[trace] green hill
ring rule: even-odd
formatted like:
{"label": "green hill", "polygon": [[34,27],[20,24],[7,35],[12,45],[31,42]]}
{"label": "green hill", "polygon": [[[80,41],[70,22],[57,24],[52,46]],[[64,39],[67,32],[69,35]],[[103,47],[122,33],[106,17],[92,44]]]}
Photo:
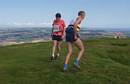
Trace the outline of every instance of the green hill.
{"label": "green hill", "polygon": [[74,52],[69,65],[69,71],[65,73],[62,72],[63,63],[65,58],[66,52],[66,47],[65,43],[62,44],[61,55],[59,59],[52,62],[49,62],[48,60],[50,56],[51,46],[51,42],[47,42],[31,44],[27,44],[8,46],[0,47],[0,84],[130,84],[130,39],[93,39],[85,41],[84,40],[85,50],[86,50],[84,55],[82,59],[81,60],[81,70],[75,71],[73,68],[73,62],[76,57],[76,53],[77,49],[76,48],[72,49],[76,52]]}

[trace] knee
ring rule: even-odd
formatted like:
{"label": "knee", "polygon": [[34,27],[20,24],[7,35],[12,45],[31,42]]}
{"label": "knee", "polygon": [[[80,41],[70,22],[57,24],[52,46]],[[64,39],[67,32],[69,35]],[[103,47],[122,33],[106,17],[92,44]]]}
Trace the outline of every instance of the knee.
{"label": "knee", "polygon": [[57,45],[55,44],[53,44],[53,47],[57,47]]}
{"label": "knee", "polygon": [[84,47],[83,47],[79,49],[82,53],[83,52],[85,51]]}
{"label": "knee", "polygon": [[72,55],[72,50],[68,50],[68,54],[71,55]]}

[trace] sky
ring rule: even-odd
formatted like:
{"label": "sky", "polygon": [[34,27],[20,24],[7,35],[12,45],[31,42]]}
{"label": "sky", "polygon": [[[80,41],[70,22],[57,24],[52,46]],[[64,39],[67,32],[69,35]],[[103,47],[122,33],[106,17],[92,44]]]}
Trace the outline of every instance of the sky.
{"label": "sky", "polygon": [[130,0],[0,0],[0,26],[51,26],[52,23],[55,18],[55,13],[59,12],[60,13],[62,14],[62,19],[64,19],[66,23],[66,25],[68,25],[71,19],[75,18],[77,16],[77,12],[81,10],[87,11],[85,12],[87,13],[86,17],[81,26],[86,27],[109,28],[107,27],[113,28],[117,27],[124,28],[130,28]]}

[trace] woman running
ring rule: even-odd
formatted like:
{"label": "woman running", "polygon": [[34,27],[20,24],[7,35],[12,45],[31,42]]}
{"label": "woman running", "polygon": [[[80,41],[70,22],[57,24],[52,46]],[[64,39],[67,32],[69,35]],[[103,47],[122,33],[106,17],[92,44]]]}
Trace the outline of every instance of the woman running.
{"label": "woman running", "polygon": [[60,47],[61,41],[62,41],[64,37],[64,33],[65,29],[64,30],[65,26],[64,20],[61,19],[61,15],[62,14],[58,13],[54,16],[57,18],[53,21],[52,27],[53,25],[52,30],[52,34],[51,32],[53,43],[52,53],[51,60],[56,59],[58,56],[59,58]]}
{"label": "woman running", "polygon": [[70,22],[69,26],[66,28],[66,39],[68,52],[66,57],[63,70],[66,71],[68,67],[69,60],[72,54],[72,46],[73,42],[75,45],[79,50],[78,55],[74,63],[74,67],[79,68],[80,68],[79,63],[80,60],[84,52],[84,46],[82,42],[78,33],[79,29],[80,31],[80,26],[79,26],[85,17],[85,12],[83,11],[79,11],[78,13],[78,17]]}

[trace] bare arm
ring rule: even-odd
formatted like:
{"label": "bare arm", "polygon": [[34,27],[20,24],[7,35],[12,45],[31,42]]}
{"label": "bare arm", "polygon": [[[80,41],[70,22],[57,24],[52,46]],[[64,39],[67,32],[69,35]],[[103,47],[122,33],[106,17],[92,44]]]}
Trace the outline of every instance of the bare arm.
{"label": "bare arm", "polygon": [[78,17],[75,22],[74,25],[74,33],[75,37],[74,35],[75,39],[77,39],[76,32],[77,34],[77,27],[82,20],[80,17]]}
{"label": "bare arm", "polygon": [[54,23],[53,21],[51,32],[51,37],[53,33],[53,27]]}
{"label": "bare arm", "polygon": [[82,20],[80,17],[78,17],[75,22],[74,25],[74,31],[77,32],[77,29],[76,31],[77,27]]}
{"label": "bare arm", "polygon": [[63,26],[64,26],[62,34],[63,34],[62,36],[62,40],[64,38],[65,34],[65,28],[66,26],[64,20],[63,22]]}

